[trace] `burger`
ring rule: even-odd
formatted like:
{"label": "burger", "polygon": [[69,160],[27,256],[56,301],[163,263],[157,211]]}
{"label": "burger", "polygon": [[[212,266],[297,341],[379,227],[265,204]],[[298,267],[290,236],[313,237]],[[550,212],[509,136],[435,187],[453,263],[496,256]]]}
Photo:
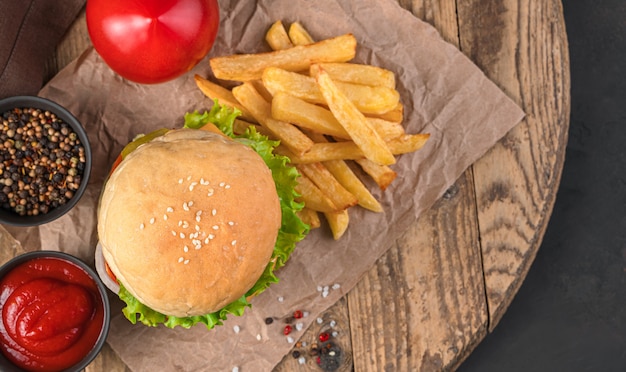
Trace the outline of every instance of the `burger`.
{"label": "burger", "polygon": [[119,286],[118,295],[127,304],[122,313],[133,323],[139,322],[149,326],[164,325],[171,328],[178,326],[188,328],[200,322],[211,328],[222,323],[228,314],[241,315],[250,304],[249,299],[279,280],[273,272],[284,265],[295,246],[308,233],[308,228],[296,215],[302,206],[295,201],[296,170],[287,165],[288,159],[272,153],[277,143],[261,135],[252,127],[239,134],[233,133],[233,122],[239,112],[215,103],[211,111],[201,114],[197,112],[185,115],[185,126],[180,129],[162,129],[138,138],[125,147],[104,185],[99,204],[97,229],[105,277]]}

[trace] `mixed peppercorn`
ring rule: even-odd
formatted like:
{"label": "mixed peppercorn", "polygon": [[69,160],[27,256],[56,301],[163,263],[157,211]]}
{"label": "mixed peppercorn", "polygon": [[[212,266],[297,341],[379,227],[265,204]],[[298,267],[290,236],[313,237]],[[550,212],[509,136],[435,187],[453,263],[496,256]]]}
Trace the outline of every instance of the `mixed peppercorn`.
{"label": "mixed peppercorn", "polygon": [[57,207],[65,204],[72,198],[79,187],[84,173],[86,162],[85,148],[71,126],[50,112],[33,108],[17,108],[2,113],[0,137],[0,205],[3,209],[12,211],[20,215],[34,216],[47,213]]}

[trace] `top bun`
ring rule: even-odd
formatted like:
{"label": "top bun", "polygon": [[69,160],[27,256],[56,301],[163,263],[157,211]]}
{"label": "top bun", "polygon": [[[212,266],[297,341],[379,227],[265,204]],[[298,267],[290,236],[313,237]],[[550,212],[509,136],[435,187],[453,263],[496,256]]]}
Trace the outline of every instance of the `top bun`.
{"label": "top bun", "polygon": [[142,303],[163,314],[178,317],[202,315],[214,312],[243,296],[259,278],[270,260],[281,223],[281,208],[271,172],[262,159],[254,150],[219,134],[201,130],[179,129],[166,134],[140,146],[125,158],[112,174],[104,187],[99,207],[98,232],[105,260],[124,287]]}

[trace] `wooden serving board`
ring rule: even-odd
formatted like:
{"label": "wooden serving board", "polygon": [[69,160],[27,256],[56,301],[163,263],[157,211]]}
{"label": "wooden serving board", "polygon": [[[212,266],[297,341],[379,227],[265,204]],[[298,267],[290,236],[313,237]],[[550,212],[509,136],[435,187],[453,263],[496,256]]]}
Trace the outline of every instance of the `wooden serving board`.
{"label": "wooden serving board", "polygon": [[[561,2],[557,0],[400,0],[399,4],[417,17],[435,26],[447,41],[455,45],[470,58],[507,94],[521,106],[527,115],[525,119],[458,179],[441,200],[398,240],[351,292],[324,314],[322,318],[335,320],[341,330],[337,337],[346,355],[340,370],[373,371],[389,370],[416,371],[454,370],[498,323],[521,285],[541,243],[552,209],[559,184],[567,140],[570,108],[570,89],[568,49]],[[83,11],[48,62],[48,79],[82,53],[90,44]],[[130,371],[111,349],[107,347],[85,371],[92,372]],[[318,370],[312,357],[302,366],[293,356],[286,356],[275,371]],[[321,325],[314,324],[301,338],[310,344],[318,336]],[[307,347],[299,345],[303,353]]]}

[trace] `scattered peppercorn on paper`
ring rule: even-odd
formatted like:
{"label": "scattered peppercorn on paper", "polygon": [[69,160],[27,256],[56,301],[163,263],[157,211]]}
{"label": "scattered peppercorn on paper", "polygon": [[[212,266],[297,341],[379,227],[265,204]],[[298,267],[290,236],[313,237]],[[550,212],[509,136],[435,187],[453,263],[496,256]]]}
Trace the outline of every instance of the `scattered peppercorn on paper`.
{"label": "scattered peppercorn on paper", "polygon": [[[468,168],[524,117],[522,110],[453,45],[445,42],[433,27],[421,21],[392,1],[358,0],[272,0],[246,1],[222,0],[220,31],[213,49],[207,58],[186,75],[164,84],[142,85],[126,82],[111,71],[93,50],[88,50],[51,80],[39,94],[63,104],[80,119],[88,132],[93,152],[93,169],[89,187],[77,206],[71,213],[49,224],[33,228],[7,228],[26,250],[49,249],[65,251],[93,263],[96,244],[96,211],[99,195],[108,170],[124,145],[135,136],[164,126],[182,127],[184,113],[209,109],[213,102],[203,95],[194,82],[194,74],[211,78],[209,58],[241,53],[253,53],[270,50],[264,39],[267,30],[277,19],[287,23],[300,22],[314,38],[320,40],[352,32],[358,42],[355,61],[386,68],[396,73],[397,85],[405,109],[403,124],[407,133],[431,133],[427,144],[417,152],[399,156],[393,167],[399,177],[384,192],[371,185],[371,191],[384,207],[384,213],[374,213],[361,208],[351,208],[349,228],[341,239],[335,241],[327,226],[313,230],[296,248],[286,265],[276,273],[280,281],[252,300],[252,305],[241,317],[231,316],[221,326],[208,331],[202,324],[189,329],[131,325],[121,313],[121,304],[115,301],[108,343],[132,371],[171,370],[190,371],[219,370],[257,371],[270,370],[289,353],[307,328],[317,321],[321,313],[350,291],[375,262],[456,180]],[[296,310],[307,312],[288,328],[267,319],[286,319]]]}

